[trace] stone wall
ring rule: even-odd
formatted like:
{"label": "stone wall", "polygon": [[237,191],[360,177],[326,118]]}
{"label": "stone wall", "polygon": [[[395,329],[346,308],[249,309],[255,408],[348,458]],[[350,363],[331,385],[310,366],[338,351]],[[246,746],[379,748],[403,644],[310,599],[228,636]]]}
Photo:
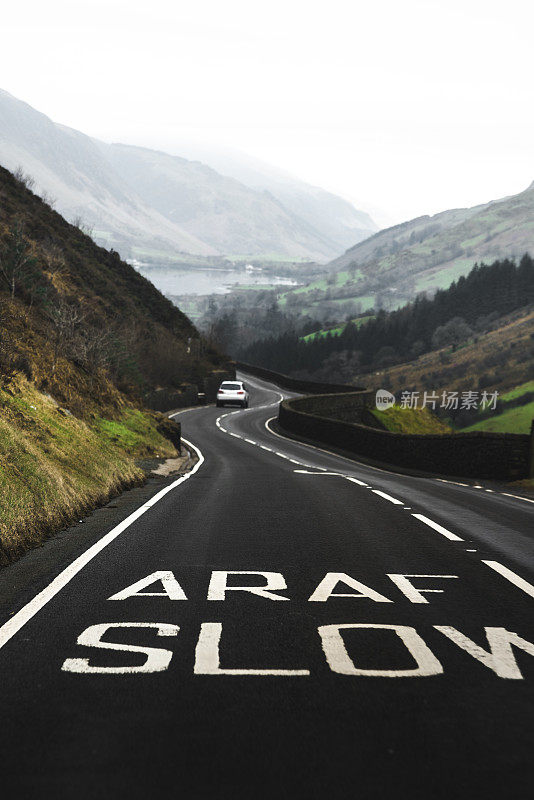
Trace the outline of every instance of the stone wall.
{"label": "stone wall", "polygon": [[505,480],[516,480],[529,476],[531,459],[532,437],[526,434],[509,434],[478,432],[431,435],[402,434],[369,427],[353,419],[365,412],[364,404],[370,393],[361,392],[343,396],[329,395],[297,398],[281,402],[279,410],[279,425],[288,432],[375,461],[415,470],[451,476]]}
{"label": "stone wall", "polygon": [[309,394],[321,394],[326,392],[333,393],[344,393],[356,391],[358,387],[297,379],[283,374],[242,362],[236,361],[236,370],[264,379],[282,388],[288,389],[290,391],[301,392]]}

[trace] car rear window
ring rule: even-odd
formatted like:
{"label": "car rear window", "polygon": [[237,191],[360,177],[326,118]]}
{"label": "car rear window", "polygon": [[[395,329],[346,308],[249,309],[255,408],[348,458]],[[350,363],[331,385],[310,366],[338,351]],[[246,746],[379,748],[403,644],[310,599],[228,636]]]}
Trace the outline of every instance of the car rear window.
{"label": "car rear window", "polygon": [[222,383],[220,388],[222,389],[233,390],[239,390],[241,389],[241,385],[237,383]]}

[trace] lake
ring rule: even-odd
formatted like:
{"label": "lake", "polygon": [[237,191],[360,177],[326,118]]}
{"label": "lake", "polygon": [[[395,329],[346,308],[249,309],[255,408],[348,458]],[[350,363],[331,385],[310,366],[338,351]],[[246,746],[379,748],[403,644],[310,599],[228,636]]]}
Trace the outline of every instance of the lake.
{"label": "lake", "polygon": [[192,294],[204,295],[213,294],[226,294],[237,284],[256,285],[260,287],[264,285],[272,286],[277,285],[297,286],[297,282],[289,278],[277,276],[261,271],[250,271],[243,269],[200,269],[147,266],[140,264],[135,264],[135,268],[158,288],[163,294],[178,296]]}

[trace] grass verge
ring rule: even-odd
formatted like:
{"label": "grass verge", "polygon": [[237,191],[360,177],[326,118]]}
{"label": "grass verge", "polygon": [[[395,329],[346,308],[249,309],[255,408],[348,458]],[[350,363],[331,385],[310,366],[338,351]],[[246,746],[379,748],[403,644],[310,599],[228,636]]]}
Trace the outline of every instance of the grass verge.
{"label": "grass verge", "polygon": [[451,428],[441,421],[427,408],[421,409],[405,409],[395,405],[384,411],[376,409],[369,409],[370,413],[391,432],[409,434],[445,434],[452,433]]}
{"label": "grass verge", "polygon": [[80,420],[58,406],[52,398],[39,392],[21,376],[8,385],[0,388],[0,563],[7,564],[29,549],[39,544],[52,532],[72,523],[76,518],[128,487],[143,482],[144,474],[135,459],[151,456],[170,457],[176,455],[175,447],[158,432],[158,415],[127,406],[117,412],[115,420],[94,415],[87,421]]}

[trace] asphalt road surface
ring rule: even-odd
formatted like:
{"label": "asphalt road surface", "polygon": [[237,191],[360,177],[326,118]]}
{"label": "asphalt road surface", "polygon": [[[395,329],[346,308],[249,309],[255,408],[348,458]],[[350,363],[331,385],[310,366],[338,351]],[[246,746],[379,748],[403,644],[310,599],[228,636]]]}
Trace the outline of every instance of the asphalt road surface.
{"label": "asphalt road surface", "polygon": [[[470,481],[463,485],[375,469],[273,434],[265,423],[277,414],[278,389],[250,378],[251,406],[247,411],[206,407],[180,413],[184,437],[198,448],[200,458],[190,476],[160,484],[140,508],[112,529],[102,528],[66,562],[42,571],[0,619],[1,751],[0,788],[5,798],[307,798],[523,798],[533,794],[534,662],[534,502]],[[31,557],[37,565],[46,555],[48,544]],[[0,576],[0,584],[15,574],[9,567]]]}

